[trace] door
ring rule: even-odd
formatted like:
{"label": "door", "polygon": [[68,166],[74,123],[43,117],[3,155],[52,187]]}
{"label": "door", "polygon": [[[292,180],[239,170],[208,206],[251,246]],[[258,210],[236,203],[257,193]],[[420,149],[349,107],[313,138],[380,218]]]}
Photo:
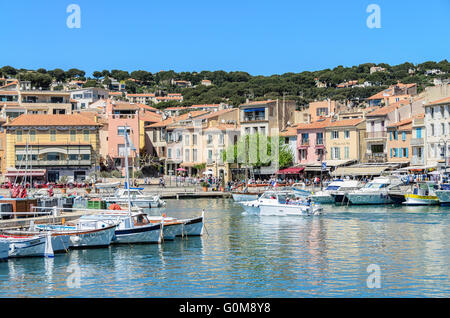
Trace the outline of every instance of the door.
{"label": "door", "polygon": [[59,172],[57,171],[48,171],[47,176],[47,181],[51,183],[55,183],[59,181]]}

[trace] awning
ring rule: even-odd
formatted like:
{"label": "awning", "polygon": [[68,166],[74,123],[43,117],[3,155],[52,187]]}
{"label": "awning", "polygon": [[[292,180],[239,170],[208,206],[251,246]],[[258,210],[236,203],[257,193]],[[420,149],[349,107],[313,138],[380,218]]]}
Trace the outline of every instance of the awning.
{"label": "awning", "polygon": [[6,172],[5,177],[21,177],[26,176],[37,177],[41,177],[45,176],[46,170],[44,169],[35,169],[33,170],[11,170]]}
{"label": "awning", "polygon": [[259,111],[263,111],[266,109],[263,107],[259,107],[261,108],[251,108],[243,109],[244,112],[248,112]]}
{"label": "awning", "polygon": [[278,171],[276,174],[286,175],[289,174],[298,174],[302,172],[305,168],[303,167],[290,167],[292,168],[283,169]]}
{"label": "awning", "polygon": [[335,172],[331,173],[334,175],[339,176],[366,176],[381,175],[382,172],[389,168],[389,166],[362,166],[364,167],[358,166],[360,167],[341,167],[337,168]]}
{"label": "awning", "polygon": [[325,160],[322,162],[326,163],[326,166],[329,167],[336,167],[346,165],[357,161],[355,160]]}

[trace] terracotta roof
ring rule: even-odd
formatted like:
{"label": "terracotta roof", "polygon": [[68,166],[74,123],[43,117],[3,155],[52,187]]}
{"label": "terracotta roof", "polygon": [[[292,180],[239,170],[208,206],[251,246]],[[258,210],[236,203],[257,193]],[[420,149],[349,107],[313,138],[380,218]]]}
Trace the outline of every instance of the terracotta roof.
{"label": "terracotta roof", "polygon": [[153,93],[142,93],[140,94],[127,94],[127,96],[136,97],[155,97],[155,94]]}
{"label": "terracotta roof", "polygon": [[116,102],[112,104],[113,111],[114,110],[116,109],[121,110],[119,109],[126,110],[134,110],[139,109],[139,106],[137,104],[125,102]]}
{"label": "terracotta roof", "polygon": [[7,87],[13,85],[18,85],[19,82],[16,80],[10,83],[0,87],[1,88]]}
{"label": "terracotta roof", "polygon": [[69,115],[53,115],[45,114],[47,115],[39,114],[24,114],[14,119],[9,123],[4,126],[99,126],[99,124],[89,117],[77,114]]}
{"label": "terracotta roof", "polygon": [[335,121],[330,123],[328,127],[342,127],[355,126],[359,124],[365,120],[362,118],[355,118],[353,119],[346,119]]}
{"label": "terracotta roof", "polygon": [[136,105],[140,108],[146,109],[154,112],[157,111],[158,111],[158,109],[154,107],[147,105],[139,103],[135,103],[135,105]]}
{"label": "terracotta roof", "polygon": [[424,106],[432,105],[436,105],[441,104],[450,103],[450,96],[443,98],[429,103]]}
{"label": "terracotta roof", "polygon": [[331,121],[331,118],[326,118],[326,119],[310,123],[301,123],[296,126],[297,129],[299,130],[304,129],[302,130],[315,129],[319,129],[324,128],[330,125]]}
{"label": "terracotta roof", "polygon": [[398,102],[397,102],[388,106],[385,106],[375,110],[367,114],[366,116],[382,116],[387,114],[402,106],[409,104],[410,104],[409,100],[403,100]]}
{"label": "terracotta roof", "polygon": [[167,119],[157,123],[150,125],[144,127],[147,128],[153,128],[164,127],[166,126],[189,118],[189,114],[191,114],[192,118],[194,118],[203,115],[207,113],[207,111],[191,111],[193,112],[186,113],[176,117],[172,117],[168,118]]}
{"label": "terracotta roof", "polygon": [[228,109],[223,109],[218,111],[214,111],[210,113],[197,118],[198,119],[200,120],[213,118],[230,112],[233,111],[237,111],[237,108],[230,108]]}
{"label": "terracotta roof", "polygon": [[406,119],[405,119],[401,121],[394,123],[386,127],[389,128],[393,128],[405,125],[412,123],[413,118],[408,118]]}
{"label": "terracotta roof", "polygon": [[182,98],[181,96],[167,96],[163,97],[156,97],[156,100],[178,100]]}
{"label": "terracotta roof", "polygon": [[163,110],[173,111],[180,110],[186,110],[190,108],[188,107],[184,107],[185,106],[181,107],[168,107]]}
{"label": "terracotta roof", "polygon": [[202,105],[193,105],[188,108],[194,109],[192,108],[217,108],[221,105],[217,104],[204,104]]}
{"label": "terracotta roof", "polygon": [[162,119],[162,115],[151,112],[146,112],[145,114],[141,115],[139,119],[143,121],[152,122],[160,122]]}
{"label": "terracotta roof", "polygon": [[282,131],[281,131],[279,135],[282,136],[286,137],[291,136],[297,136],[297,126],[291,126],[293,127],[288,127],[288,128]]}
{"label": "terracotta roof", "polygon": [[107,94],[112,95],[122,95],[122,92],[110,92]]}
{"label": "terracotta roof", "polygon": [[206,128],[205,130],[212,130],[216,129],[221,130],[240,130],[240,126],[239,125],[235,126],[234,124],[219,124],[219,125]]}

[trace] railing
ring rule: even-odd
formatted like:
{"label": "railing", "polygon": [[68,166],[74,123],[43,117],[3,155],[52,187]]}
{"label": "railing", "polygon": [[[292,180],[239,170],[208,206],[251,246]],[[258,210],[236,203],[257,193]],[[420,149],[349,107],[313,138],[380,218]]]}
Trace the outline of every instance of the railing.
{"label": "railing", "polygon": [[366,162],[375,163],[382,163],[387,161],[387,154],[385,153],[374,153],[370,154],[366,154],[365,156],[365,160]]}
{"label": "railing", "polygon": [[424,138],[412,138],[410,142],[410,145],[413,146],[417,146],[424,145]]}
{"label": "railing", "polygon": [[[29,162],[28,160],[28,165],[37,166],[82,166],[91,165],[91,160],[30,160]],[[16,166],[22,165],[23,167],[23,162],[18,162],[17,161]]]}
{"label": "railing", "polygon": [[411,160],[411,164],[414,165],[422,165],[426,162],[424,162],[424,158],[422,157],[413,157]]}
{"label": "railing", "polygon": [[365,137],[367,139],[385,138],[387,137],[387,132],[383,131],[378,131],[380,132],[366,132]]}

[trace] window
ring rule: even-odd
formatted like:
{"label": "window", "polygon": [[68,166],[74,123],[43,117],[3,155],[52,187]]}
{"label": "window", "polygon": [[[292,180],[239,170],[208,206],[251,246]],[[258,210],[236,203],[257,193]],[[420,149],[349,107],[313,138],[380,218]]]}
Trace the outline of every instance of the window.
{"label": "window", "polygon": [[211,160],[212,160],[212,156],[213,154],[212,150],[208,150],[208,159]]}
{"label": "window", "polygon": [[339,137],[339,131],[332,131],[331,134],[331,139],[338,139]]}
{"label": "window", "polygon": [[70,130],[70,141],[76,141],[76,130]]}
{"label": "window", "polygon": [[185,160],[186,162],[190,162],[190,151],[189,149],[185,149]]}
{"label": "window", "polygon": [[434,119],[434,107],[430,107],[430,114],[432,119]]}
{"label": "window", "polygon": [[433,136],[435,135],[434,130],[434,124],[431,124],[430,127],[431,127],[430,131],[430,135]]}
{"label": "window", "polygon": [[394,140],[398,140],[398,131],[394,131],[393,134],[394,132]]}
{"label": "window", "polygon": [[32,141],[32,142],[36,140],[36,131],[34,130],[30,130],[30,141]]}
{"label": "window", "polygon": [[50,141],[56,141],[56,130],[50,130]]}
{"label": "window", "polygon": [[60,153],[56,153],[55,152],[51,153],[47,153],[47,160],[50,161],[56,161],[60,160]]}
{"label": "window", "polygon": [[219,137],[219,145],[223,145],[224,143],[224,134],[220,134]]}
{"label": "window", "polygon": [[90,134],[89,130],[84,130],[83,133],[84,137],[84,141],[89,141],[89,134]]}
{"label": "window", "polygon": [[306,160],[307,158],[307,149],[300,149],[300,156],[301,160]]}
{"label": "window", "polygon": [[340,159],[340,147],[332,147],[331,150],[332,155],[332,159]]}
{"label": "window", "polygon": [[349,159],[349,147],[344,147],[344,159]]}
{"label": "window", "polygon": [[416,138],[422,138],[422,129],[420,128],[416,128]]}
{"label": "window", "polygon": [[403,157],[408,158],[408,148],[404,148],[402,149],[403,153],[402,152]]}
{"label": "window", "polygon": [[344,132],[344,137],[345,139],[349,139],[350,137],[350,131],[346,130]]}
{"label": "window", "polygon": [[181,159],[181,149],[176,149],[176,157],[177,159]]}
{"label": "window", "polygon": [[193,134],[193,145],[197,145],[197,134]]}
{"label": "window", "polygon": [[131,131],[130,127],[120,126],[118,128],[118,133],[116,133],[120,136],[124,136],[125,134],[125,128],[126,130],[128,135],[132,134],[131,133]]}
{"label": "window", "polygon": [[323,145],[323,133],[317,133],[316,136],[316,144],[319,145]]}
{"label": "window", "polygon": [[208,145],[212,144],[213,138],[211,134],[208,134],[207,137],[207,143]]}
{"label": "window", "polygon": [[265,135],[266,134],[265,131],[265,127],[260,127],[259,130],[260,130],[260,134]]}
{"label": "window", "polygon": [[123,157],[127,156],[125,149],[125,145],[123,144],[118,144],[118,155],[119,157]]}
{"label": "window", "polygon": [[170,148],[168,148],[168,158],[171,159],[172,157],[172,149]]}
{"label": "window", "polygon": [[90,154],[82,154],[81,156],[81,160],[90,160]]}
{"label": "window", "polygon": [[197,149],[193,149],[193,162],[197,162],[197,151],[198,153]]}
{"label": "window", "polygon": [[16,141],[20,141],[18,142],[22,141],[22,130],[17,130],[16,133]]}
{"label": "window", "polygon": [[69,154],[69,160],[73,161],[78,160],[78,155],[74,154]]}
{"label": "window", "polygon": [[185,141],[185,146],[189,146],[189,138],[190,136],[189,135],[185,135],[184,139]]}
{"label": "window", "polygon": [[441,123],[441,135],[446,135],[445,128],[445,124],[443,123]]}
{"label": "window", "polygon": [[404,130],[402,133],[402,141],[406,141],[406,133]]}

